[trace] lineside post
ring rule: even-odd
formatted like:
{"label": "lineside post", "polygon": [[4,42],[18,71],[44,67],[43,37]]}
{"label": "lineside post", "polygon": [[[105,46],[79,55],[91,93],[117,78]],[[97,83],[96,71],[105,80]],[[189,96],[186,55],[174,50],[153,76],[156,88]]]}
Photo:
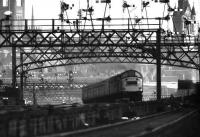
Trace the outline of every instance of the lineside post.
{"label": "lineside post", "polygon": [[104,19],[102,19],[102,31],[104,31]]}
{"label": "lineside post", "polygon": [[28,22],[26,18],[25,21],[25,25],[24,30],[27,31],[28,29]]}
{"label": "lineside post", "polygon": [[52,20],[52,32],[54,32],[55,24],[55,20],[53,18]]}

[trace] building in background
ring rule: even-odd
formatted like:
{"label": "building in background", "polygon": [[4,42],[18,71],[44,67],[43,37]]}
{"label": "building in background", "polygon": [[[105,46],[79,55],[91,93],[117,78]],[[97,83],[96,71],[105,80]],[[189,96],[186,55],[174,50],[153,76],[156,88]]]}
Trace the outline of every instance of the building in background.
{"label": "building in background", "polygon": [[197,33],[196,22],[196,12],[194,6],[194,4],[192,8],[191,7],[188,0],[179,0],[178,3],[178,10],[176,11],[174,11],[173,18],[174,28],[174,32],[176,32],[180,34],[184,33],[185,34],[195,34]]}
{"label": "building in background", "polygon": [[[17,20],[24,19],[25,11],[25,0],[0,0],[0,20],[2,21],[2,25],[6,28],[9,28],[15,25],[20,26],[15,28],[18,29],[22,28],[23,27],[19,27],[24,25],[24,22],[22,21],[7,21],[6,19],[5,12],[11,11],[12,13],[10,18],[8,19],[15,19]],[[11,48],[0,48],[0,79],[2,79],[6,81],[6,78],[11,77],[12,59],[12,55]],[[1,38],[0,40],[1,42]]]}
{"label": "building in background", "polygon": [[[3,20],[5,19],[5,12],[11,11],[10,12],[12,13],[10,19],[12,19],[19,20],[24,19],[25,15],[25,0],[0,0],[0,19]],[[6,25],[15,26],[16,29],[18,29],[22,28],[21,24],[22,25],[25,23],[22,21],[12,21],[14,22],[10,22],[9,24],[5,22],[4,24]],[[16,26],[17,24],[17,28]]]}
{"label": "building in background", "polygon": [[10,18],[15,19],[24,19],[24,16],[25,12],[24,14],[25,8],[25,0],[1,0],[0,3],[0,17],[1,19],[5,17],[4,14],[5,11],[11,11],[12,13],[12,17]]}

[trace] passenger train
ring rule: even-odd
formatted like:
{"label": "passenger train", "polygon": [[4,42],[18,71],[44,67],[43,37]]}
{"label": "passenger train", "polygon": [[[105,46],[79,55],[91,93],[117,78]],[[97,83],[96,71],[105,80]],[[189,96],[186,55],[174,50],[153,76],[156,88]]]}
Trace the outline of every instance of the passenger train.
{"label": "passenger train", "polygon": [[99,102],[110,103],[124,100],[133,101],[142,101],[143,85],[143,79],[142,74],[135,70],[128,70],[118,75],[117,75],[105,80],[101,81],[97,83],[92,84],[82,88],[82,97],[83,103],[101,103]]}

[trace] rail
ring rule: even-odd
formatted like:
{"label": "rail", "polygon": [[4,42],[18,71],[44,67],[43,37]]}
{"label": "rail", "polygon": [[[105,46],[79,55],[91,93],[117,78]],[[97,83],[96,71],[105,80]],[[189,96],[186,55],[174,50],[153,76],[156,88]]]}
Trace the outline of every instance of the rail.
{"label": "rail", "polygon": [[[128,136],[131,137],[148,137],[163,136],[167,136],[174,137],[179,136],[183,137],[192,136],[198,136],[200,135],[199,130],[196,130],[199,125],[199,122],[198,124],[197,120],[199,116],[198,110],[194,110],[180,117],[175,120],[169,122],[155,128],[149,131],[145,131],[136,136]],[[195,126],[195,129],[191,129],[194,128]],[[192,124],[192,128],[191,126]]]}

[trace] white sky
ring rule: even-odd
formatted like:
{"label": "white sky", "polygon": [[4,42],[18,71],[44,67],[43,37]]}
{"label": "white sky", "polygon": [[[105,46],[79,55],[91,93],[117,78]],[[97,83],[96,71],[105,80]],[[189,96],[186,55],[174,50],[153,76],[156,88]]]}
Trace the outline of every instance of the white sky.
{"label": "white sky", "polygon": [[25,18],[29,19],[31,18],[32,10],[32,4],[34,8],[34,18],[40,19],[39,18],[47,19],[51,18],[49,19],[56,18],[54,19],[58,18],[59,10],[61,9],[59,9],[60,7],[59,6],[60,0],[26,0],[25,3]]}
{"label": "white sky", "polygon": [[[25,11],[25,18],[30,19],[31,19],[32,9],[32,4],[34,8],[34,18],[37,19],[58,19],[58,16],[60,12],[60,0],[26,0]],[[153,2],[151,2],[150,7],[148,7],[148,17],[158,17],[160,14],[162,17],[162,13],[164,8],[164,4],[156,4]],[[131,11],[132,14],[131,15],[140,17],[141,13],[141,0],[126,0],[129,2],[127,3],[132,3],[136,5],[136,8],[132,10]],[[194,3],[197,15],[197,19],[199,22],[200,17],[200,13],[198,9],[199,9],[200,5],[200,0],[189,0],[191,7],[193,6],[193,2]],[[85,2],[87,0],[62,0],[65,1],[67,3],[70,1],[76,4],[75,5],[78,9],[79,1],[81,5],[85,4]],[[115,10],[117,15],[118,15],[117,11],[119,11],[119,10],[115,5],[111,7],[115,13]],[[175,3],[177,3],[178,0],[170,0],[172,7],[174,7]],[[104,8],[100,10],[97,12],[102,11],[102,15],[103,14]],[[143,13],[144,17],[146,16],[144,11]],[[89,0],[94,2],[97,0]],[[121,0],[113,0],[116,1],[123,1]],[[78,14],[76,13],[72,12],[76,15]],[[153,1],[152,0],[148,0],[150,1]],[[84,5],[84,6],[85,7],[87,5]],[[103,7],[105,7],[104,5]]]}

